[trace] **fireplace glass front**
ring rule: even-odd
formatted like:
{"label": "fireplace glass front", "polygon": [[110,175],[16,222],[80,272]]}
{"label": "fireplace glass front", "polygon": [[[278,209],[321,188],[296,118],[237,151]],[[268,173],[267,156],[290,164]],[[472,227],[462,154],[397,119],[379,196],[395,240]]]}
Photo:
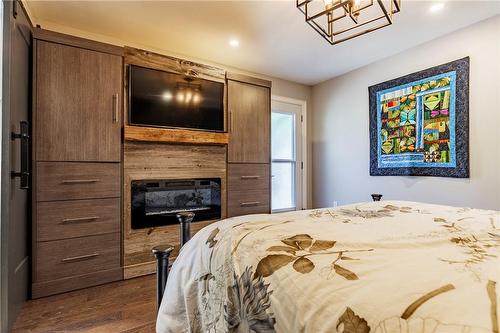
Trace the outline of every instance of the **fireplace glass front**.
{"label": "fireplace glass front", "polygon": [[221,182],[220,178],[209,178],[207,179],[171,179],[149,180],[133,180],[131,186],[131,221],[132,229],[138,229],[166,225],[179,224],[175,214],[181,212],[192,212],[196,214],[193,222],[217,219],[221,218]]}

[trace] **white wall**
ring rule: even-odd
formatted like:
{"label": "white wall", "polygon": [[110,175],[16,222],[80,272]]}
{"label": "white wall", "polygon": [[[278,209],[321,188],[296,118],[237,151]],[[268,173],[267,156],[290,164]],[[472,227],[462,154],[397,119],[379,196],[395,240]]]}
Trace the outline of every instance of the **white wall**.
{"label": "white wall", "polygon": [[[371,200],[370,193],[383,193],[385,199],[397,199],[494,209],[500,210],[500,22],[500,15],[492,18],[356,70],[313,87],[312,98],[314,107],[312,131],[313,165],[313,206],[318,207],[332,206],[334,200],[342,204]],[[368,86],[461,58],[470,55],[470,179],[437,178],[433,177],[373,177],[369,175],[369,123]],[[388,46],[398,41],[388,41]]]}

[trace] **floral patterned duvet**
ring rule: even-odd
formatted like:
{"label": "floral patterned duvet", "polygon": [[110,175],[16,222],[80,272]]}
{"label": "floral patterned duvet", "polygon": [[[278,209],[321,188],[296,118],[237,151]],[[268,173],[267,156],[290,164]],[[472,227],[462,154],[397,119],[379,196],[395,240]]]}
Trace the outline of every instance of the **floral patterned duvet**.
{"label": "floral patterned duvet", "polygon": [[500,242],[500,212],[408,202],[383,201],[332,208],[268,215],[254,215],[228,219],[212,224],[196,234],[185,246],[172,267],[157,322],[157,332],[341,332],[350,333],[499,332],[499,300],[500,262],[498,258]]}

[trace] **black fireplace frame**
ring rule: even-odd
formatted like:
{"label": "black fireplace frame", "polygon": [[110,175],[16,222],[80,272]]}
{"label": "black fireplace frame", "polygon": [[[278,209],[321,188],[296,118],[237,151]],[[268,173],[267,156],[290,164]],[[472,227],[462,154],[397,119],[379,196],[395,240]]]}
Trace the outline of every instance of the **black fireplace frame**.
{"label": "black fireplace frame", "polygon": [[[206,221],[218,219],[222,218],[222,203],[221,178],[184,178],[182,179],[136,179],[131,181],[131,228],[135,230],[140,229],[170,225],[177,225],[179,224],[176,214],[182,212],[192,212],[196,213],[193,222]],[[199,191],[209,189],[214,197],[210,199],[210,204],[204,205],[196,206],[196,200],[201,200],[198,198],[193,199],[185,195],[182,199],[178,207],[163,207],[157,208],[148,206],[147,194],[153,194],[156,192],[179,191],[179,189],[188,191],[188,193],[199,193]]]}

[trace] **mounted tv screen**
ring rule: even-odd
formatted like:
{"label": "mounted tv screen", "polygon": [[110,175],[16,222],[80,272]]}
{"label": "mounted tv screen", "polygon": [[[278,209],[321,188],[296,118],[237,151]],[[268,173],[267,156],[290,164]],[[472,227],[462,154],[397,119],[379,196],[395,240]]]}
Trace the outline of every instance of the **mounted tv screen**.
{"label": "mounted tv screen", "polygon": [[131,65],[129,71],[129,124],[146,126],[184,128],[214,131],[224,131],[224,83],[195,78],[173,73]]}

